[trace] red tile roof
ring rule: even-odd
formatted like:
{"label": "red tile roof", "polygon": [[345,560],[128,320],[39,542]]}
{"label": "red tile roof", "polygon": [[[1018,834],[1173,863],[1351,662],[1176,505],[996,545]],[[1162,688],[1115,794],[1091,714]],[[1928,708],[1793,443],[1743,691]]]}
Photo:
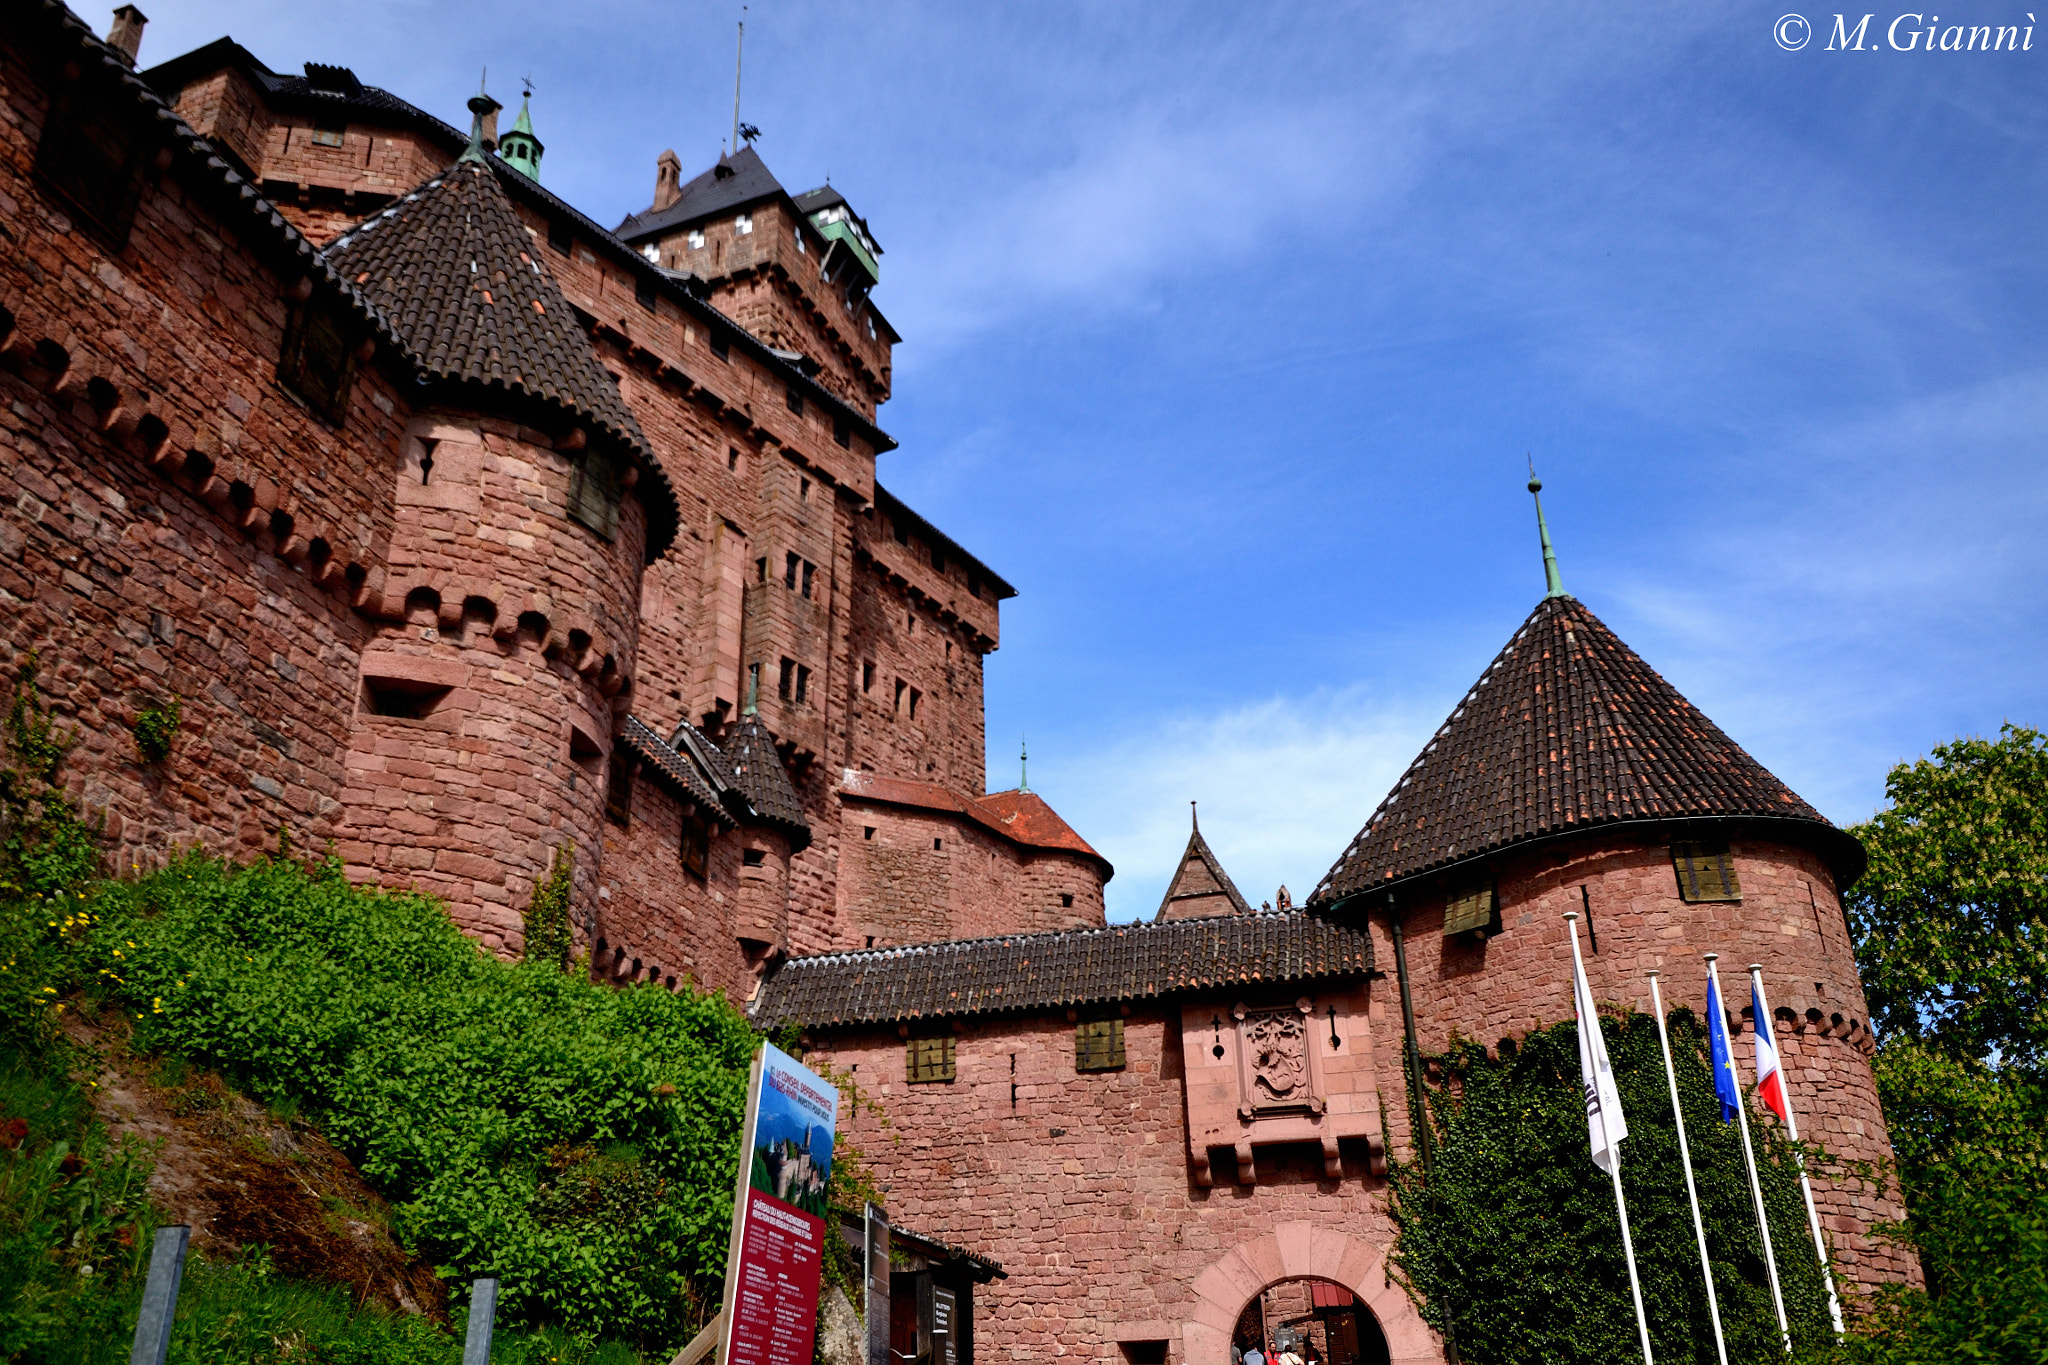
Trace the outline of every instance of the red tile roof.
{"label": "red tile roof", "polygon": [[1431,740],[1313,893],[1309,904],[1323,907],[1356,894],[1531,841],[1622,822],[1738,817],[1785,822],[1826,852],[1848,882],[1862,871],[1862,850],[1721,731],[1576,599],[1558,596],[1541,602]]}
{"label": "red tile roof", "polygon": [[991,793],[978,798],[966,798],[936,784],[847,769],[840,788],[842,797],[960,814],[992,833],[1024,847],[1077,853],[1100,864],[1105,882],[1113,875],[1114,867],[1056,814],[1036,793],[1025,791]]}

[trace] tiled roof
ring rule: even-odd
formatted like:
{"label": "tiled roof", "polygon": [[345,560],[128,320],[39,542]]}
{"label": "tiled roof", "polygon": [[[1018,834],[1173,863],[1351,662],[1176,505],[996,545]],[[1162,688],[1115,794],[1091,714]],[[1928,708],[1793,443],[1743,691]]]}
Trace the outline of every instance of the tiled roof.
{"label": "tiled roof", "polygon": [[1190,859],[1194,859],[1209,873],[1236,914],[1251,914],[1251,908],[1208,845],[1196,824],[1188,845],[1155,915],[1155,919],[1171,919],[1176,898],[1195,900],[1214,896],[1216,891],[1201,890],[1182,894],[1181,889]]}
{"label": "tiled roof", "polygon": [[621,742],[647,765],[649,771],[707,812],[729,825],[733,821],[711,780],[694,757],[670,745],[637,718],[629,716],[619,737]]}
{"label": "tiled roof", "polygon": [[1312,895],[1310,903],[1320,905],[1524,842],[1617,822],[1721,817],[1791,820],[1860,867],[1860,856],[1841,847],[1850,840],[1739,747],[1575,598],[1554,597],[1542,601],[1442,726]]}
{"label": "tiled roof", "polygon": [[756,1025],[842,1026],[1158,998],[1181,993],[1360,976],[1373,970],[1373,949],[1366,934],[1298,912],[1121,925],[788,959],[763,983],[749,1011]]}
{"label": "tiled roof", "polygon": [[988,813],[1013,840],[1029,846],[1073,852],[1098,860],[1108,869],[1109,863],[1058,815],[1037,793],[1026,790],[1010,790],[985,794],[975,800],[975,804]]}
{"label": "tiled roof", "polygon": [[936,784],[845,768],[839,789],[843,798],[949,812],[966,817],[996,836],[1026,848],[1042,848],[1083,854],[1100,864],[1105,882],[1115,870],[1034,793],[998,792],[970,799]]}
{"label": "tiled roof", "polygon": [[733,784],[758,816],[801,831],[805,845],[810,841],[810,831],[801,803],[776,748],[772,735],[756,715],[747,715],[728,728],[718,746],[731,770]]}
{"label": "tiled roof", "polygon": [[627,218],[613,231],[620,239],[629,242],[664,231],[681,224],[772,195],[786,192],[748,143],[735,154],[722,156],[714,166],[681,186],[679,198],[664,209],[648,209]]}
{"label": "tiled roof", "polygon": [[572,309],[533,251],[533,243],[491,169],[483,161],[463,160],[336,240],[324,254],[389,316],[424,371],[434,378],[465,381],[547,400],[643,454],[648,445],[615,382],[598,360]]}

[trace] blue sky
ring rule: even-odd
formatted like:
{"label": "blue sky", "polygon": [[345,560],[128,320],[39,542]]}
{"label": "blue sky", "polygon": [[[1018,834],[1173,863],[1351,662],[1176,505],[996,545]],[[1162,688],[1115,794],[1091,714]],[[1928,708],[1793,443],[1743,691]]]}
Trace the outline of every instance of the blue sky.
{"label": "blue sky", "polygon": [[[2042,631],[2048,624],[2048,284],[2041,223],[2048,168],[2048,28],[2023,52],[1826,51],[1832,11],[1796,53],[1773,41],[1777,5],[1468,5],[810,4],[763,0],[749,8],[744,118],[764,130],[757,149],[792,191],[831,176],[887,249],[877,301],[901,331],[882,480],[1020,587],[987,673],[992,786],[1014,785],[1017,736],[1030,735],[1032,784],[1116,865],[1111,917],[1150,914],[1185,840],[1188,799],[1201,800],[1204,833],[1252,901],[1309,889],[1542,592],[1523,458],[1535,455],[1568,587],[1760,760],[1838,822],[1866,817],[1881,801],[1884,770],[1956,735],[2048,720]],[[530,72],[547,184],[607,223],[648,204],[658,152],[673,146],[690,174],[712,161],[731,125],[733,6],[633,3],[456,5],[173,0],[151,6],[145,66],[229,32],[277,70],[336,61],[457,123],[484,64],[501,100]],[[2028,25],[2027,11],[1970,0],[1940,24]]]}

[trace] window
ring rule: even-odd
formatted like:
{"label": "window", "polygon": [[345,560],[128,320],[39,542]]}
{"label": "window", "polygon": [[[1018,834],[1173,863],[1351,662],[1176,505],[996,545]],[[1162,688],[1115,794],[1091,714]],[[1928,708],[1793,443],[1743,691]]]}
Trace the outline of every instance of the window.
{"label": "window", "polygon": [[316,125],[311,131],[310,140],[313,145],[331,147],[340,147],[344,145],[345,137],[345,125]]}
{"label": "window", "polygon": [[866,323],[867,333],[870,339],[877,339],[877,331],[873,317],[870,315],[867,319]]}
{"label": "window", "polygon": [[705,244],[705,237],[702,229],[691,229],[687,235],[687,246],[693,250],[701,250]]}
{"label": "window", "polygon": [[88,87],[93,83],[82,80],[69,83],[59,107],[52,109],[38,149],[36,167],[43,179],[111,238],[117,246],[125,244],[143,188],[141,158],[136,155],[133,134],[118,112],[121,102]]}
{"label": "window", "polygon": [[796,672],[796,679],[793,699],[795,703],[802,704],[806,701],[808,685],[811,670],[806,666],[798,665]]}
{"label": "window", "polygon": [[753,227],[753,222],[751,214],[738,214],[735,221],[736,232],[741,235],[751,234]]}
{"label": "window", "polygon": [[935,545],[930,548],[930,561],[934,572],[942,575],[946,572],[947,560],[945,553],[940,547]]}
{"label": "window", "polygon": [[730,340],[729,336],[715,332],[709,334],[709,346],[714,356],[722,360],[729,360]]}
{"label": "window", "polygon": [[786,406],[790,412],[800,416],[804,411],[804,399],[793,387],[787,387],[786,392]]}
{"label": "window", "polygon": [[768,560],[765,556],[756,560],[757,581],[764,584],[768,581]]}
{"label": "window", "polygon": [[914,687],[909,690],[909,718],[914,721],[917,716],[918,707],[921,700],[921,692]]}
{"label": "window", "polygon": [[340,319],[328,308],[305,304],[292,308],[277,369],[278,381],[302,398],[312,410],[335,427],[343,424],[346,416],[354,369],[353,347]]}
{"label": "window", "polygon": [[796,247],[800,254],[807,254],[807,250],[804,236],[800,228],[794,228],[793,233]]}
{"label": "window", "polygon": [[701,881],[707,877],[709,839],[709,830],[701,820],[693,816],[687,816],[682,820],[679,848],[679,858],[683,868]]}
{"label": "window", "polygon": [[950,1033],[942,1036],[913,1038],[908,1041],[906,1052],[907,1080],[914,1084],[954,1081],[956,1073],[955,1039]]}
{"label": "window", "polygon": [[875,663],[871,660],[863,660],[862,667],[862,678],[861,689],[864,694],[872,690],[875,673]]}
{"label": "window", "polygon": [[933,847],[934,851],[943,851],[943,843],[942,838],[935,837],[933,841]]}
{"label": "window", "polygon": [[981,583],[978,575],[970,573],[967,578],[967,590],[970,596],[978,600],[981,595]]}
{"label": "window", "polygon": [[794,590],[797,586],[802,561],[798,554],[791,552],[786,555],[785,588]]}
{"label": "window", "polygon": [[1734,902],[1742,900],[1739,882],[1726,843],[1673,843],[1672,855],[1681,897],[1686,902]]}
{"label": "window", "polygon": [[802,566],[801,583],[801,593],[804,598],[809,599],[813,597],[813,583],[815,567],[811,562],[805,561]]}
{"label": "window", "polygon": [[605,813],[608,820],[622,828],[629,827],[632,795],[632,763],[624,755],[615,752],[608,769]]}
{"label": "window", "polygon": [[807,501],[809,492],[811,485],[811,481],[807,478],[799,478],[799,489],[800,501]]}
{"label": "window", "polygon": [[742,858],[743,866],[750,867],[760,867],[765,865],[766,857],[766,851],[758,848],[748,848],[743,850]]}
{"label": "window", "polygon": [[894,709],[899,715],[902,711],[906,694],[909,689],[906,683],[899,679],[895,682]]}
{"label": "window", "polygon": [[909,531],[907,522],[900,518],[893,521],[893,532],[895,540],[900,544],[909,545]]}
{"label": "window", "polygon": [[1068,909],[1072,908],[1074,900],[1073,893],[1061,893],[1060,897],[1061,907]]}
{"label": "window", "polygon": [[1078,1072],[1117,1070],[1125,1067],[1124,1020],[1120,1018],[1083,1021],[1077,1024],[1075,1034],[1075,1067]]}
{"label": "window", "polygon": [[1492,923],[1496,910],[1494,888],[1489,884],[1468,888],[1461,894],[1447,899],[1443,931],[1445,937],[1473,931],[1484,933]]}
{"label": "window", "polygon": [[796,666],[794,661],[784,656],[780,661],[780,670],[778,694],[782,700],[789,702],[792,698]]}
{"label": "window", "polygon": [[569,499],[569,516],[609,541],[616,535],[618,507],[620,495],[616,473],[611,458],[593,446],[586,449],[573,471]]}
{"label": "window", "polygon": [[876,831],[876,827],[863,827],[864,833],[864,840],[869,841],[873,841]]}
{"label": "window", "polygon": [[851,433],[851,420],[844,415],[835,415],[833,433],[835,442],[842,447],[850,447]]}
{"label": "window", "polygon": [[906,634],[913,636],[916,634],[917,624],[914,611],[906,613]]}
{"label": "window", "polygon": [[739,451],[735,448],[729,447],[727,466],[728,470],[736,472],[739,461]]}
{"label": "window", "polygon": [[448,694],[452,688],[405,679],[366,676],[364,680],[363,708],[371,715],[390,718],[425,719]]}
{"label": "window", "polygon": [[[656,309],[656,285],[653,278],[645,275],[637,277],[635,284],[635,298],[641,307],[651,312]],[[649,251],[656,250],[650,246]]]}
{"label": "window", "polygon": [[570,254],[573,241],[573,230],[566,220],[554,220],[549,223],[548,236],[548,247],[559,254],[566,255]]}

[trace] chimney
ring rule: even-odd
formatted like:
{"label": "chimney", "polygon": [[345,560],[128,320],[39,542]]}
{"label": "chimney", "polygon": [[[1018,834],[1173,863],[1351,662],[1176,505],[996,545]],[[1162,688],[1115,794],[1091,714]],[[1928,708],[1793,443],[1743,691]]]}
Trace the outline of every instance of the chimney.
{"label": "chimney", "polygon": [[499,115],[503,106],[497,101],[486,96],[488,103],[486,108],[481,111],[482,125],[482,146],[486,152],[494,151],[498,142],[497,124]]}
{"label": "chimney", "polygon": [[667,208],[680,198],[680,162],[675,152],[671,149],[663,152],[657,160],[657,179],[653,207],[657,211]]}
{"label": "chimney", "polygon": [[129,68],[135,67],[144,28],[148,21],[146,16],[132,4],[123,6],[113,11],[113,23],[106,40],[109,46],[121,54]]}

